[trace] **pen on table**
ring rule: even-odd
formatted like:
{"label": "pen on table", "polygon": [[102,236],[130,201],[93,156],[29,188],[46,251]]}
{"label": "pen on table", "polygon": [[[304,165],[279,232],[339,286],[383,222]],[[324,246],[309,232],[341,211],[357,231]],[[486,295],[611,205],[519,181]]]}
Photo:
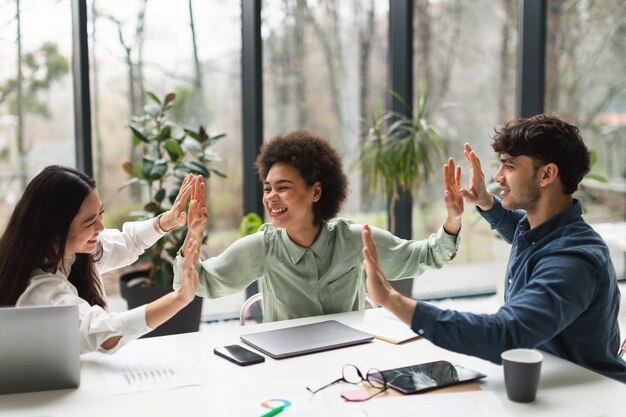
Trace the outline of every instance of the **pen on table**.
{"label": "pen on table", "polygon": [[284,405],[274,408],[261,416],[259,417],[271,417],[281,412],[285,409],[285,406]]}

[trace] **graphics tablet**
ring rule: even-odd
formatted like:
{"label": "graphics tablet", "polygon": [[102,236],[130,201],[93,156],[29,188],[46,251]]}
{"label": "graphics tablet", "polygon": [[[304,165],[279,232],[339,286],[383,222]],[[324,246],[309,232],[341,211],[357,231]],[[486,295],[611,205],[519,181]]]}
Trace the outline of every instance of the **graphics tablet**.
{"label": "graphics tablet", "polygon": [[349,346],[373,341],[373,337],[369,334],[358,330],[334,320],[329,320],[316,323],[254,333],[239,336],[243,342],[257,349],[273,358],[278,359]]}
{"label": "graphics tablet", "polygon": [[[389,386],[405,394],[412,394],[475,380],[486,377],[486,375],[468,368],[445,361],[432,362],[388,370],[382,372]],[[381,381],[382,379],[379,374],[374,374],[369,377]]]}

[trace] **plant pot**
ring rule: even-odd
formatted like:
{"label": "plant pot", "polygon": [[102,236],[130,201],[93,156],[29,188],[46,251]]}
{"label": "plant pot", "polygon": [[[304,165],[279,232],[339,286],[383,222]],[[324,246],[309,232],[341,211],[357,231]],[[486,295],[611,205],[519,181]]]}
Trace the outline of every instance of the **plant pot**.
{"label": "plant pot", "polygon": [[[199,330],[203,299],[200,297],[196,297],[193,301],[170,319],[154,330],[141,337],[141,338],[195,332]],[[127,301],[128,309],[132,309],[149,303],[173,291],[173,289],[163,289],[152,286],[143,286],[137,285],[128,287],[128,282],[134,279],[147,276],[147,270],[139,270],[120,276],[120,288],[121,296]]]}

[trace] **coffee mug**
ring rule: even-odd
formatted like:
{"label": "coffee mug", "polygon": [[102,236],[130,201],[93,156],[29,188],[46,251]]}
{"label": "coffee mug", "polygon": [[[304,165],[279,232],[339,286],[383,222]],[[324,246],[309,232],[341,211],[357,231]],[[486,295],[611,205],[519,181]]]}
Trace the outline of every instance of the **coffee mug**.
{"label": "coffee mug", "polygon": [[536,397],[543,357],[541,353],[533,349],[514,349],[503,352],[501,355],[504,372],[505,385],[508,398],[512,401],[525,403],[534,401]]}

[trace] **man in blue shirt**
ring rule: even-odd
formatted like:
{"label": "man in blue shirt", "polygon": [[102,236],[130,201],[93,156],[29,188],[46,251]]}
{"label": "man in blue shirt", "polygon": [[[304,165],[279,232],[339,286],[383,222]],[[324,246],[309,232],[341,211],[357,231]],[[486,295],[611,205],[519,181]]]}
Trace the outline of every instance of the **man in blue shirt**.
{"label": "man in blue shirt", "polygon": [[[465,155],[470,164],[470,188],[457,190],[468,203],[476,205],[478,211],[512,248],[505,278],[505,303],[494,315],[474,314],[440,309],[427,303],[404,297],[389,285],[378,262],[376,251],[367,226],[363,230],[364,254],[368,292],[376,303],[388,309],[433,343],[446,349],[501,363],[500,353],[511,348],[537,348],[626,383],[626,363],[618,354],[620,339],[617,317],[619,312],[620,294],[607,246],[599,235],[583,220],[580,202],[572,197],[584,175],[589,171],[589,153],[580,136],[578,128],[549,115],[538,116],[511,121],[494,135],[492,147],[500,155],[500,165],[493,178],[500,184],[499,199],[487,190],[479,159],[469,145],[465,145]],[[451,176],[450,170],[444,170],[446,177]],[[450,185],[457,182],[449,178]]]}

